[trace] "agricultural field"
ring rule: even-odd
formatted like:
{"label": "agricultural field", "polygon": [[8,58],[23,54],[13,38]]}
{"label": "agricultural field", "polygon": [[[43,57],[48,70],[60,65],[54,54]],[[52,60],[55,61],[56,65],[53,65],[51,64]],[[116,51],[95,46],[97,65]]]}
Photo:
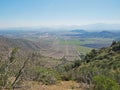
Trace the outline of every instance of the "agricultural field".
{"label": "agricultural field", "polygon": [[56,37],[51,45],[51,47],[40,51],[42,55],[54,58],[59,59],[63,58],[64,56],[67,60],[72,61],[76,59],[80,59],[78,51],[77,51],[75,46],[73,45],[65,44],[61,44],[59,39],[60,38]]}

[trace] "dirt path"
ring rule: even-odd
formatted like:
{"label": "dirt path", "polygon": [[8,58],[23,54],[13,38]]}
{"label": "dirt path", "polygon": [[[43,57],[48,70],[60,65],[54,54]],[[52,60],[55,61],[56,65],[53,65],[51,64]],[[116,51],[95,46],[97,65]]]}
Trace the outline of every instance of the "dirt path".
{"label": "dirt path", "polygon": [[[79,54],[77,51],[75,47],[75,45],[71,45],[67,44],[65,46],[65,57],[70,61],[72,61],[76,59],[80,59]],[[67,39],[64,39],[66,43],[67,43]]]}
{"label": "dirt path", "polygon": [[82,88],[80,88],[80,84],[73,81],[62,81],[59,83],[55,85],[44,85],[40,83],[31,81],[28,81],[24,82],[24,84],[22,88],[20,89],[14,89],[17,90],[85,90]]}
{"label": "dirt path", "polygon": [[[60,44],[60,42],[57,36],[54,38],[54,39],[53,43],[50,48],[45,51],[44,51],[41,53],[45,56],[56,58],[56,59],[60,59],[64,56],[67,60],[72,61],[76,59],[80,59],[79,54],[76,49],[74,45],[64,44]],[[66,42],[66,44],[69,39],[65,37],[64,40]]]}

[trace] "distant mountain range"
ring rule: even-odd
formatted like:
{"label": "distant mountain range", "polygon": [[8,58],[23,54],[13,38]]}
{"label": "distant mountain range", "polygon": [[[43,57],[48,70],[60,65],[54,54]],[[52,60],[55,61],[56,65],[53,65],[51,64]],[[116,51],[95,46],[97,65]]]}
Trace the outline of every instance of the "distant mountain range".
{"label": "distant mountain range", "polygon": [[29,27],[17,27],[0,29],[1,30],[24,30],[22,31],[26,30],[29,31],[33,30],[37,30],[40,31],[38,30],[43,31],[55,31],[68,30],[66,31],[73,29],[84,29],[88,31],[104,31],[102,30],[109,31],[120,31],[120,24],[113,24],[99,23],[94,23],[96,24],[92,24],[80,25],[62,25],[48,26],[43,26]]}
{"label": "distant mountain range", "polygon": [[76,36],[82,38],[112,38],[116,40],[120,40],[120,31],[99,31],[89,32],[86,30],[81,29],[77,29],[69,31],[73,33],[67,34],[65,35],[70,36]]}
{"label": "distant mountain range", "polygon": [[120,24],[106,24],[102,23],[98,23],[96,24],[92,24],[79,26],[79,28],[80,28],[91,31],[104,31],[102,30],[111,31],[119,31],[120,29]]}

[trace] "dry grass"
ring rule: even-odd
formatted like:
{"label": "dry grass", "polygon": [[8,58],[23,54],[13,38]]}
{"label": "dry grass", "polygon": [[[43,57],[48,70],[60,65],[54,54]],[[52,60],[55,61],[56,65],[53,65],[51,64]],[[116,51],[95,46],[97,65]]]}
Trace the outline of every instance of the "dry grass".
{"label": "dry grass", "polygon": [[80,89],[80,84],[73,81],[62,81],[59,83],[55,85],[44,85],[41,83],[36,82],[32,81],[25,81],[23,84],[22,88],[16,89],[14,90],[85,90],[81,88]]}

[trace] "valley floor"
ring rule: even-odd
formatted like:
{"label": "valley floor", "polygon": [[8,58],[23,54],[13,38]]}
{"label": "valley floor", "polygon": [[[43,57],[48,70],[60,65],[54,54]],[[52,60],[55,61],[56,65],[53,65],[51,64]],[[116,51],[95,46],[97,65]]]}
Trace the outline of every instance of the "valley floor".
{"label": "valley floor", "polygon": [[[50,48],[42,51],[41,49],[41,54],[45,56],[54,58],[58,59],[62,59],[60,58],[65,57],[67,60],[72,61],[76,59],[76,60],[81,58],[79,56],[80,54],[76,48],[76,46],[74,45],[65,44],[61,44],[59,39],[56,37],[53,41],[53,43]],[[66,42],[67,42],[67,39],[63,40]]]}

